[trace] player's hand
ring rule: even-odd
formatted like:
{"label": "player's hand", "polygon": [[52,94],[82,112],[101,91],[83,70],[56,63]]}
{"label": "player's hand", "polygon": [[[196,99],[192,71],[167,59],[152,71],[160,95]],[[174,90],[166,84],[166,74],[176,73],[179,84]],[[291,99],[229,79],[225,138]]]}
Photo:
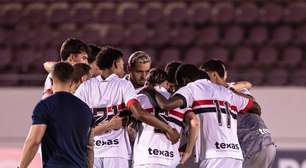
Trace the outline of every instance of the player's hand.
{"label": "player's hand", "polygon": [[110,120],[111,128],[114,129],[118,129],[123,127],[122,122],[122,118],[117,115],[116,115]]}
{"label": "player's hand", "polygon": [[180,159],[180,164],[184,164],[190,157],[192,154],[192,152],[184,152],[183,154],[182,152],[181,161]]}
{"label": "player's hand", "polygon": [[128,134],[131,139],[135,140],[136,139],[137,131],[136,129],[132,127],[132,125],[131,123],[128,127]]}
{"label": "player's hand", "polygon": [[169,130],[166,134],[167,137],[172,143],[173,144],[177,143],[180,137],[180,135],[176,129],[174,128],[173,128]]}

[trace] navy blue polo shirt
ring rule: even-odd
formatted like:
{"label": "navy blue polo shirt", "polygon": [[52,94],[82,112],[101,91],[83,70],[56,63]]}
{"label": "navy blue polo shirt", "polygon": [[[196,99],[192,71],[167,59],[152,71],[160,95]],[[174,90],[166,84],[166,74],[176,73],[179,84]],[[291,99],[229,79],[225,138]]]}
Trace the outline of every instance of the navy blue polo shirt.
{"label": "navy blue polo shirt", "polygon": [[43,164],[44,168],[52,167],[53,168],[83,168],[87,167],[87,146],[89,138],[89,131],[93,124],[93,117],[90,108],[81,100],[68,92],[56,92],[55,94],[39,102],[34,109],[32,117],[32,125],[41,124],[45,124],[47,127],[41,143]]}

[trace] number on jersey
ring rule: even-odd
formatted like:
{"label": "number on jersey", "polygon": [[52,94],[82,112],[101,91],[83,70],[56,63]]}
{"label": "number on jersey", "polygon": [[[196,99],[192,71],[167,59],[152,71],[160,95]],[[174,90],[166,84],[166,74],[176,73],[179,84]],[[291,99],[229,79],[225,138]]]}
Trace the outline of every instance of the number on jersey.
{"label": "number on jersey", "polygon": [[[216,110],[217,118],[219,126],[222,126],[222,117],[221,112],[222,114],[222,109],[221,109],[219,101],[215,100],[214,99],[214,103],[216,107]],[[225,108],[226,118],[227,123],[225,124],[227,124],[227,128],[231,128],[231,114],[229,109],[229,105],[228,102],[225,102],[224,104]]]}

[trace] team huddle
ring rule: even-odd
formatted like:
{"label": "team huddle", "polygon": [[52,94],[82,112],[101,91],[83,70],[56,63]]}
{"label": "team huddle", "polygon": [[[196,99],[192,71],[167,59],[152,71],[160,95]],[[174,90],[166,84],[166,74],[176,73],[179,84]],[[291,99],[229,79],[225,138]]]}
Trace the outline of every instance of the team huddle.
{"label": "team huddle", "polygon": [[146,52],[138,51],[131,54],[127,64],[128,74],[125,74],[125,67],[122,50],[109,46],[100,47],[96,45],[88,45],[77,39],[67,39],[62,45],[60,52],[61,62],[46,62],[43,67],[50,72],[46,80],[42,99],[34,109],[32,119],[32,126],[24,146],[19,167],[28,167],[41,143],[43,167],[57,167],[132,168],[174,168],[192,158],[197,162],[197,167],[204,168],[272,168],[276,150],[269,131],[261,117],[261,108],[249,91],[253,85],[246,81],[228,82],[226,66],[221,60],[209,60],[198,67],[194,65],[175,61],[168,63],[164,70],[151,67],[152,63],[150,56]]}

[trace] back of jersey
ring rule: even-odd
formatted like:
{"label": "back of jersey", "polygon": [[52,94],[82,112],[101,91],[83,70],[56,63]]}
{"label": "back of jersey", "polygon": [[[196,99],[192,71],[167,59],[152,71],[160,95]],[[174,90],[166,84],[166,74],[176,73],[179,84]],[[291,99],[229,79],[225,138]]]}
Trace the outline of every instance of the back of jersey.
{"label": "back of jersey", "polygon": [[237,134],[237,112],[242,110],[248,106],[249,100],[245,98],[238,96],[228,89],[222,86],[214,84],[209,81],[205,79],[201,79],[191,83],[177,91],[176,94],[179,94],[186,98],[186,102],[188,107],[192,107],[193,111],[198,115],[201,123],[201,128],[199,137],[197,141],[196,148],[197,159],[222,158],[230,158],[243,159],[241,149],[238,141]]}
{"label": "back of jersey", "polygon": [[[137,133],[136,139],[134,145],[134,149],[133,160],[135,166],[139,165],[150,164],[160,164],[166,166],[174,167],[179,164],[180,159],[178,150],[179,142],[173,145],[172,145],[171,141],[167,139],[166,135],[162,131],[151,126],[145,123],[141,123],[141,129]],[[154,108],[154,106],[147,95],[143,94],[139,94],[137,98],[142,107],[148,112],[155,116],[157,118],[166,123],[171,125],[171,127],[173,123],[168,118],[173,118],[173,114],[168,114],[168,112],[163,111],[159,111]],[[171,95],[165,89],[160,87],[155,87],[155,89],[167,98]],[[175,127],[180,131],[181,127]]]}
{"label": "back of jersey", "polygon": [[[87,81],[80,85],[75,94],[78,97],[86,103],[87,103],[90,108],[92,108],[95,118],[96,125],[102,124],[107,121],[111,119],[114,115],[121,114],[126,112],[125,107],[127,106],[136,99],[136,95],[135,90],[130,82],[124,79],[120,79],[117,75],[113,74],[103,80],[101,76],[98,76]],[[121,129],[109,131],[101,135],[95,137],[95,146],[94,151],[95,157],[117,157],[127,159],[131,159],[131,151],[130,144],[126,128],[121,128]]]}

